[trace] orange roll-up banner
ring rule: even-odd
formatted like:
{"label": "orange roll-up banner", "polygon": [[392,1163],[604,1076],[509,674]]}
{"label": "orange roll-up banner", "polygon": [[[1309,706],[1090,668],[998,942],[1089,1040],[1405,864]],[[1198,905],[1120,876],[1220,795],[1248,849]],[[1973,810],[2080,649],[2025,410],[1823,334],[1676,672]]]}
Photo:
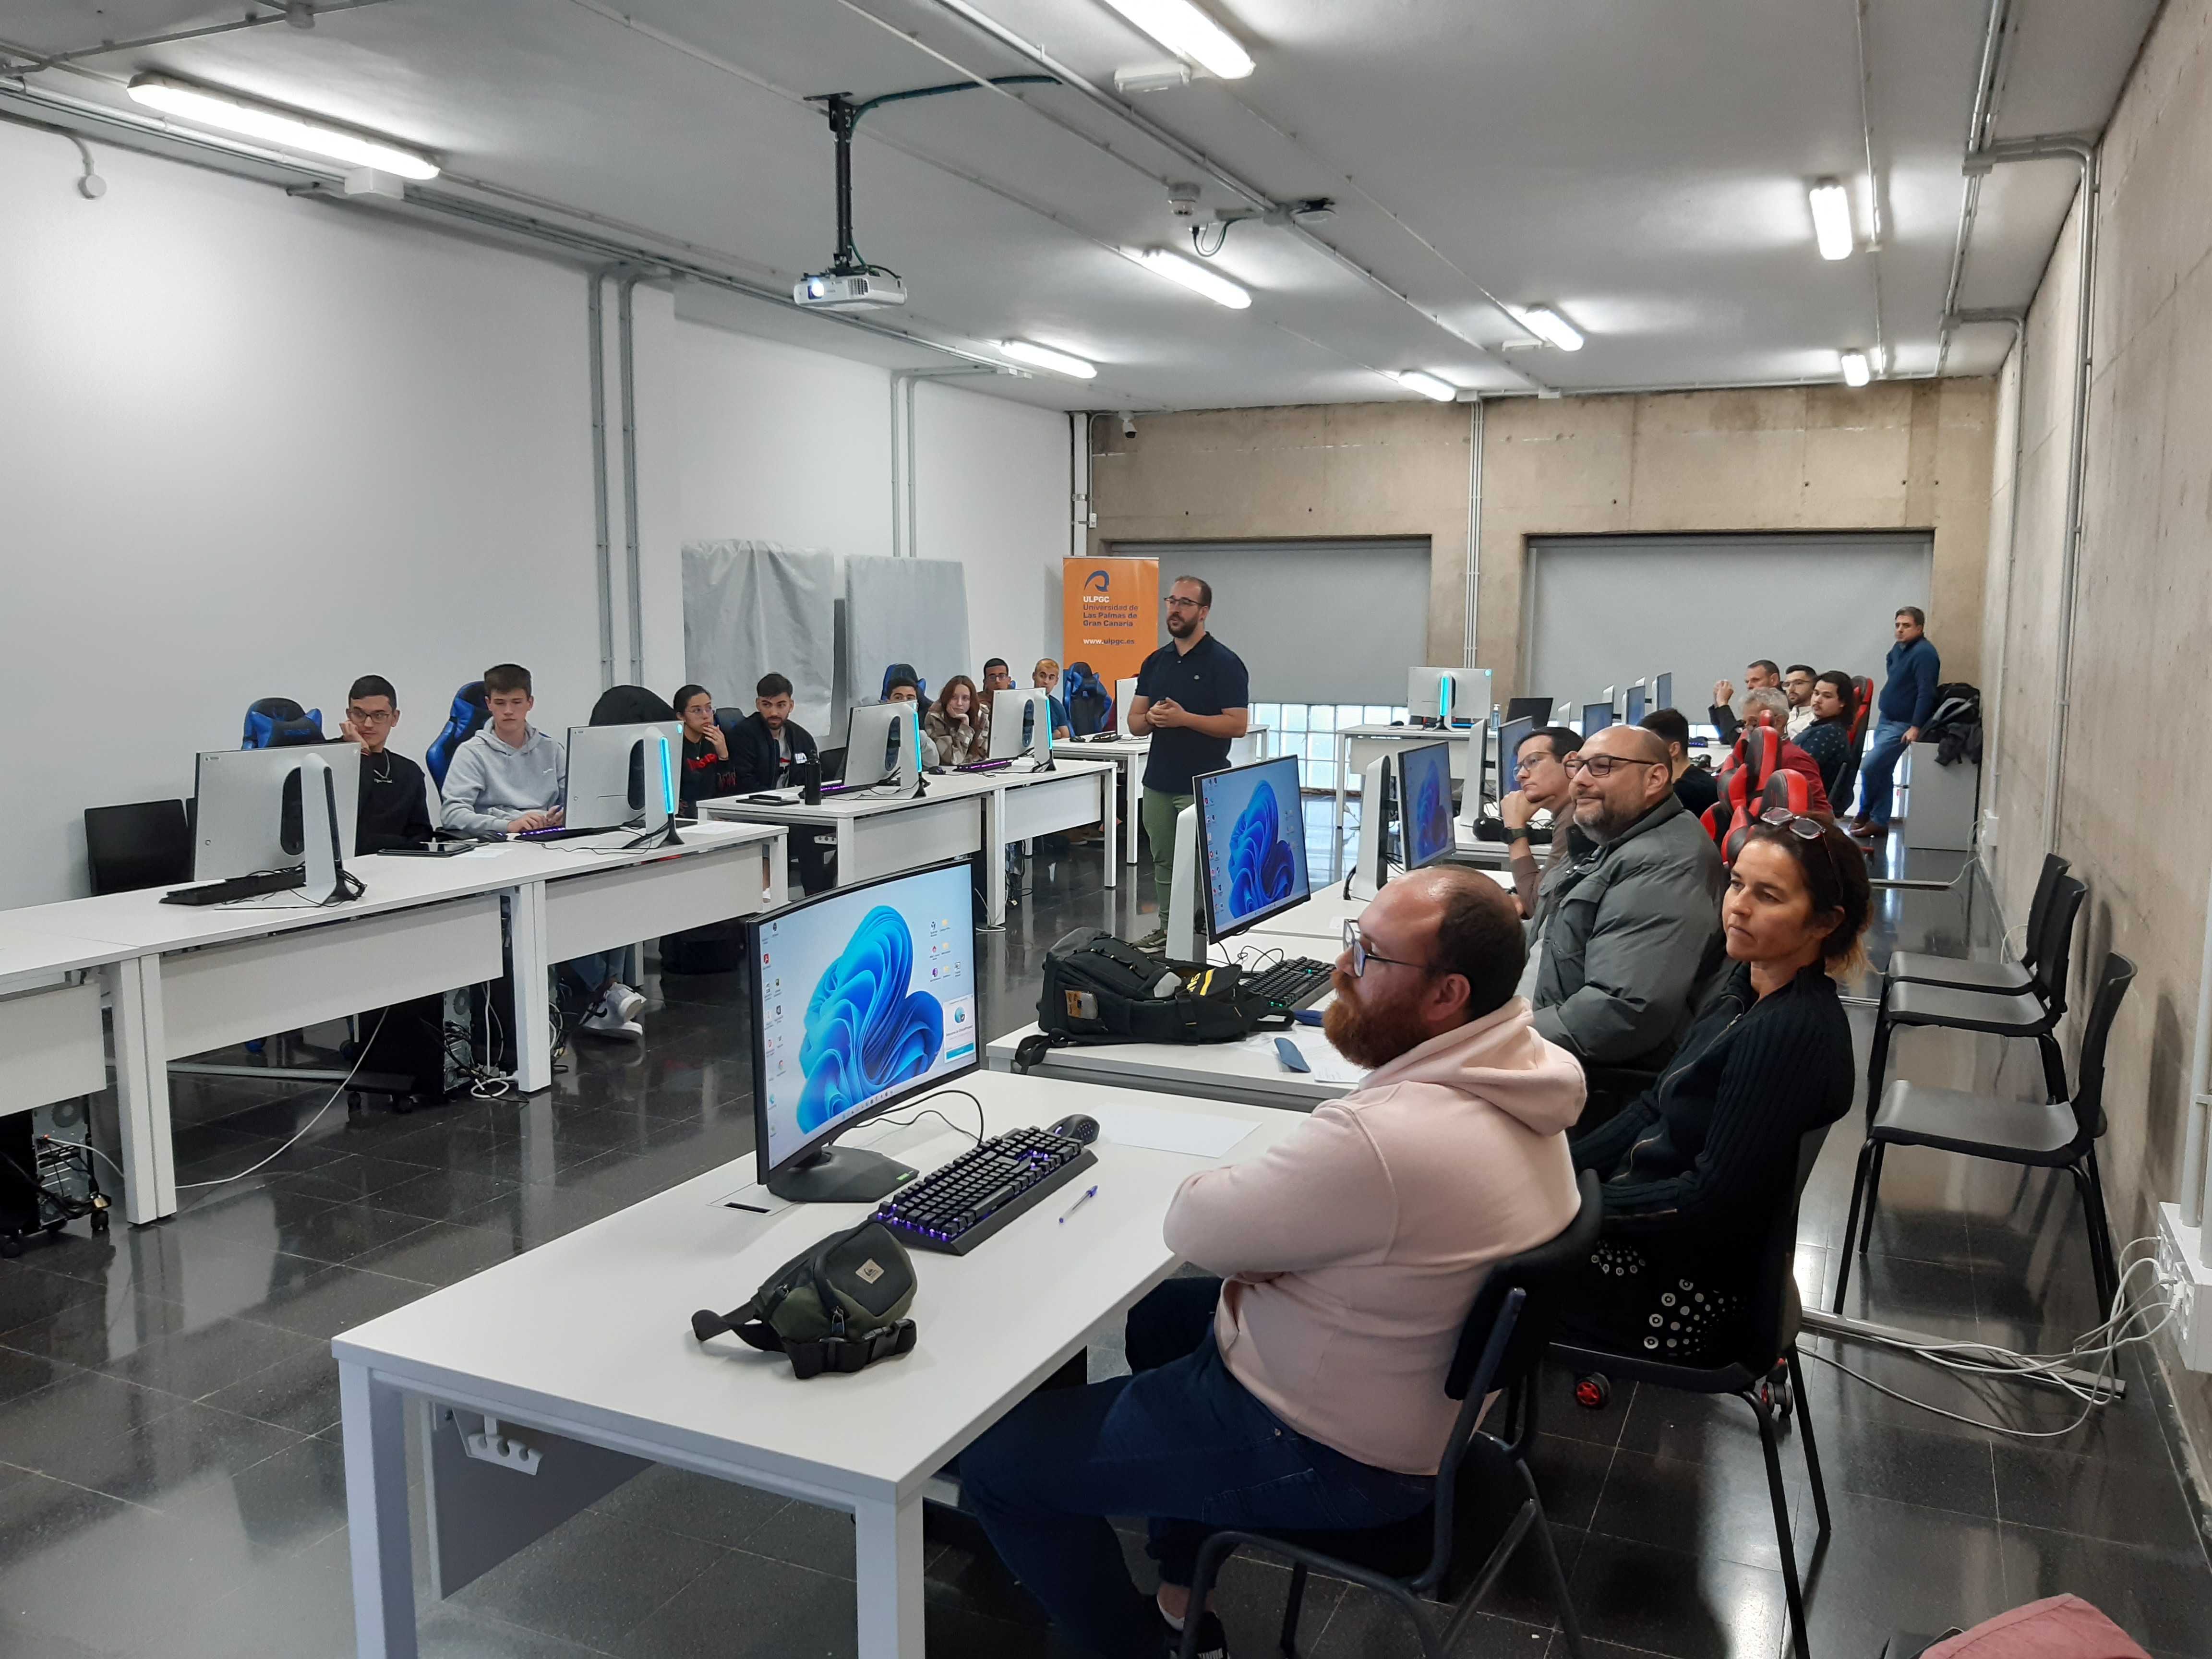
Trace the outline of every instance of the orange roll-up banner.
{"label": "orange roll-up banner", "polygon": [[1110,693],[1116,679],[1135,677],[1142,662],[1157,647],[1159,629],[1158,563],[1155,558],[1108,556],[1063,560],[1063,665],[1087,661]]}

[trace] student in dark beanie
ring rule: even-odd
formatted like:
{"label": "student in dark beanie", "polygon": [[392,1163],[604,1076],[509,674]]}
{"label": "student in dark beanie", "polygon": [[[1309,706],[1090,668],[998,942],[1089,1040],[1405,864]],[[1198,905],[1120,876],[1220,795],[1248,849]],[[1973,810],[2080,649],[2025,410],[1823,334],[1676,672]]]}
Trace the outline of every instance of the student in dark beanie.
{"label": "student in dark beanie", "polygon": [[1751,830],[1731,868],[1721,915],[1731,970],[1687,1035],[1661,1081],[1606,1123],[1570,1144],[1577,1169],[1595,1169],[1604,1181],[1601,1239],[1561,1321],[1562,1334],[1579,1343],[1701,1366],[1749,1358],[1739,1351],[1756,1318],[1750,1304],[1762,1240],[1778,1197],[1794,1184],[1802,1136],[1849,1110],[1855,1083],[1850,1034],[1833,976],[1857,965],[1870,900],[1863,856],[1833,822],[1774,810]]}

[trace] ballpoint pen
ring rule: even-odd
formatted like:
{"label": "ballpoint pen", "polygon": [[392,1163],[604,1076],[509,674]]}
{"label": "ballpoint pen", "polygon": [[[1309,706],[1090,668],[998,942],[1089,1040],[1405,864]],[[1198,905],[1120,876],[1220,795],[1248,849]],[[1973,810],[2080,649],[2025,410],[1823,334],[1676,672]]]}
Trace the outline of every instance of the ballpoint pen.
{"label": "ballpoint pen", "polygon": [[1095,1183],[1086,1190],[1059,1218],[1060,1224],[1064,1224],[1067,1218],[1097,1194],[1099,1188]]}

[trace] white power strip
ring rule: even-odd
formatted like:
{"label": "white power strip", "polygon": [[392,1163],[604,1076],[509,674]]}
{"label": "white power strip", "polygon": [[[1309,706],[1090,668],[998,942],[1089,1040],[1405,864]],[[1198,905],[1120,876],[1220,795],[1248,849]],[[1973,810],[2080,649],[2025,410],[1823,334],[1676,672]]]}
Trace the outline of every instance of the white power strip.
{"label": "white power strip", "polygon": [[2212,1371],[2212,1268],[2206,1266],[2202,1256],[2203,1231],[2185,1225],[2177,1205],[2164,1202],[2159,1206],[2158,1272],[2172,1311],[2166,1328],[2185,1365],[2191,1370]]}

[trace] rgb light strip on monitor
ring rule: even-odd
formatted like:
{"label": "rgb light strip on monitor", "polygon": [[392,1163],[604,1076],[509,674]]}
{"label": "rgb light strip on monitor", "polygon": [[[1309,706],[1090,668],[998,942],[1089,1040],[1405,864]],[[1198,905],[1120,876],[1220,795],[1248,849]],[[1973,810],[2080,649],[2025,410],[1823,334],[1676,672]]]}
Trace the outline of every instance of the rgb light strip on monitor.
{"label": "rgb light strip on monitor", "polygon": [[1283,757],[1199,776],[1194,780],[1200,867],[1209,939],[1218,941],[1306,900],[1310,893],[1297,757]]}

